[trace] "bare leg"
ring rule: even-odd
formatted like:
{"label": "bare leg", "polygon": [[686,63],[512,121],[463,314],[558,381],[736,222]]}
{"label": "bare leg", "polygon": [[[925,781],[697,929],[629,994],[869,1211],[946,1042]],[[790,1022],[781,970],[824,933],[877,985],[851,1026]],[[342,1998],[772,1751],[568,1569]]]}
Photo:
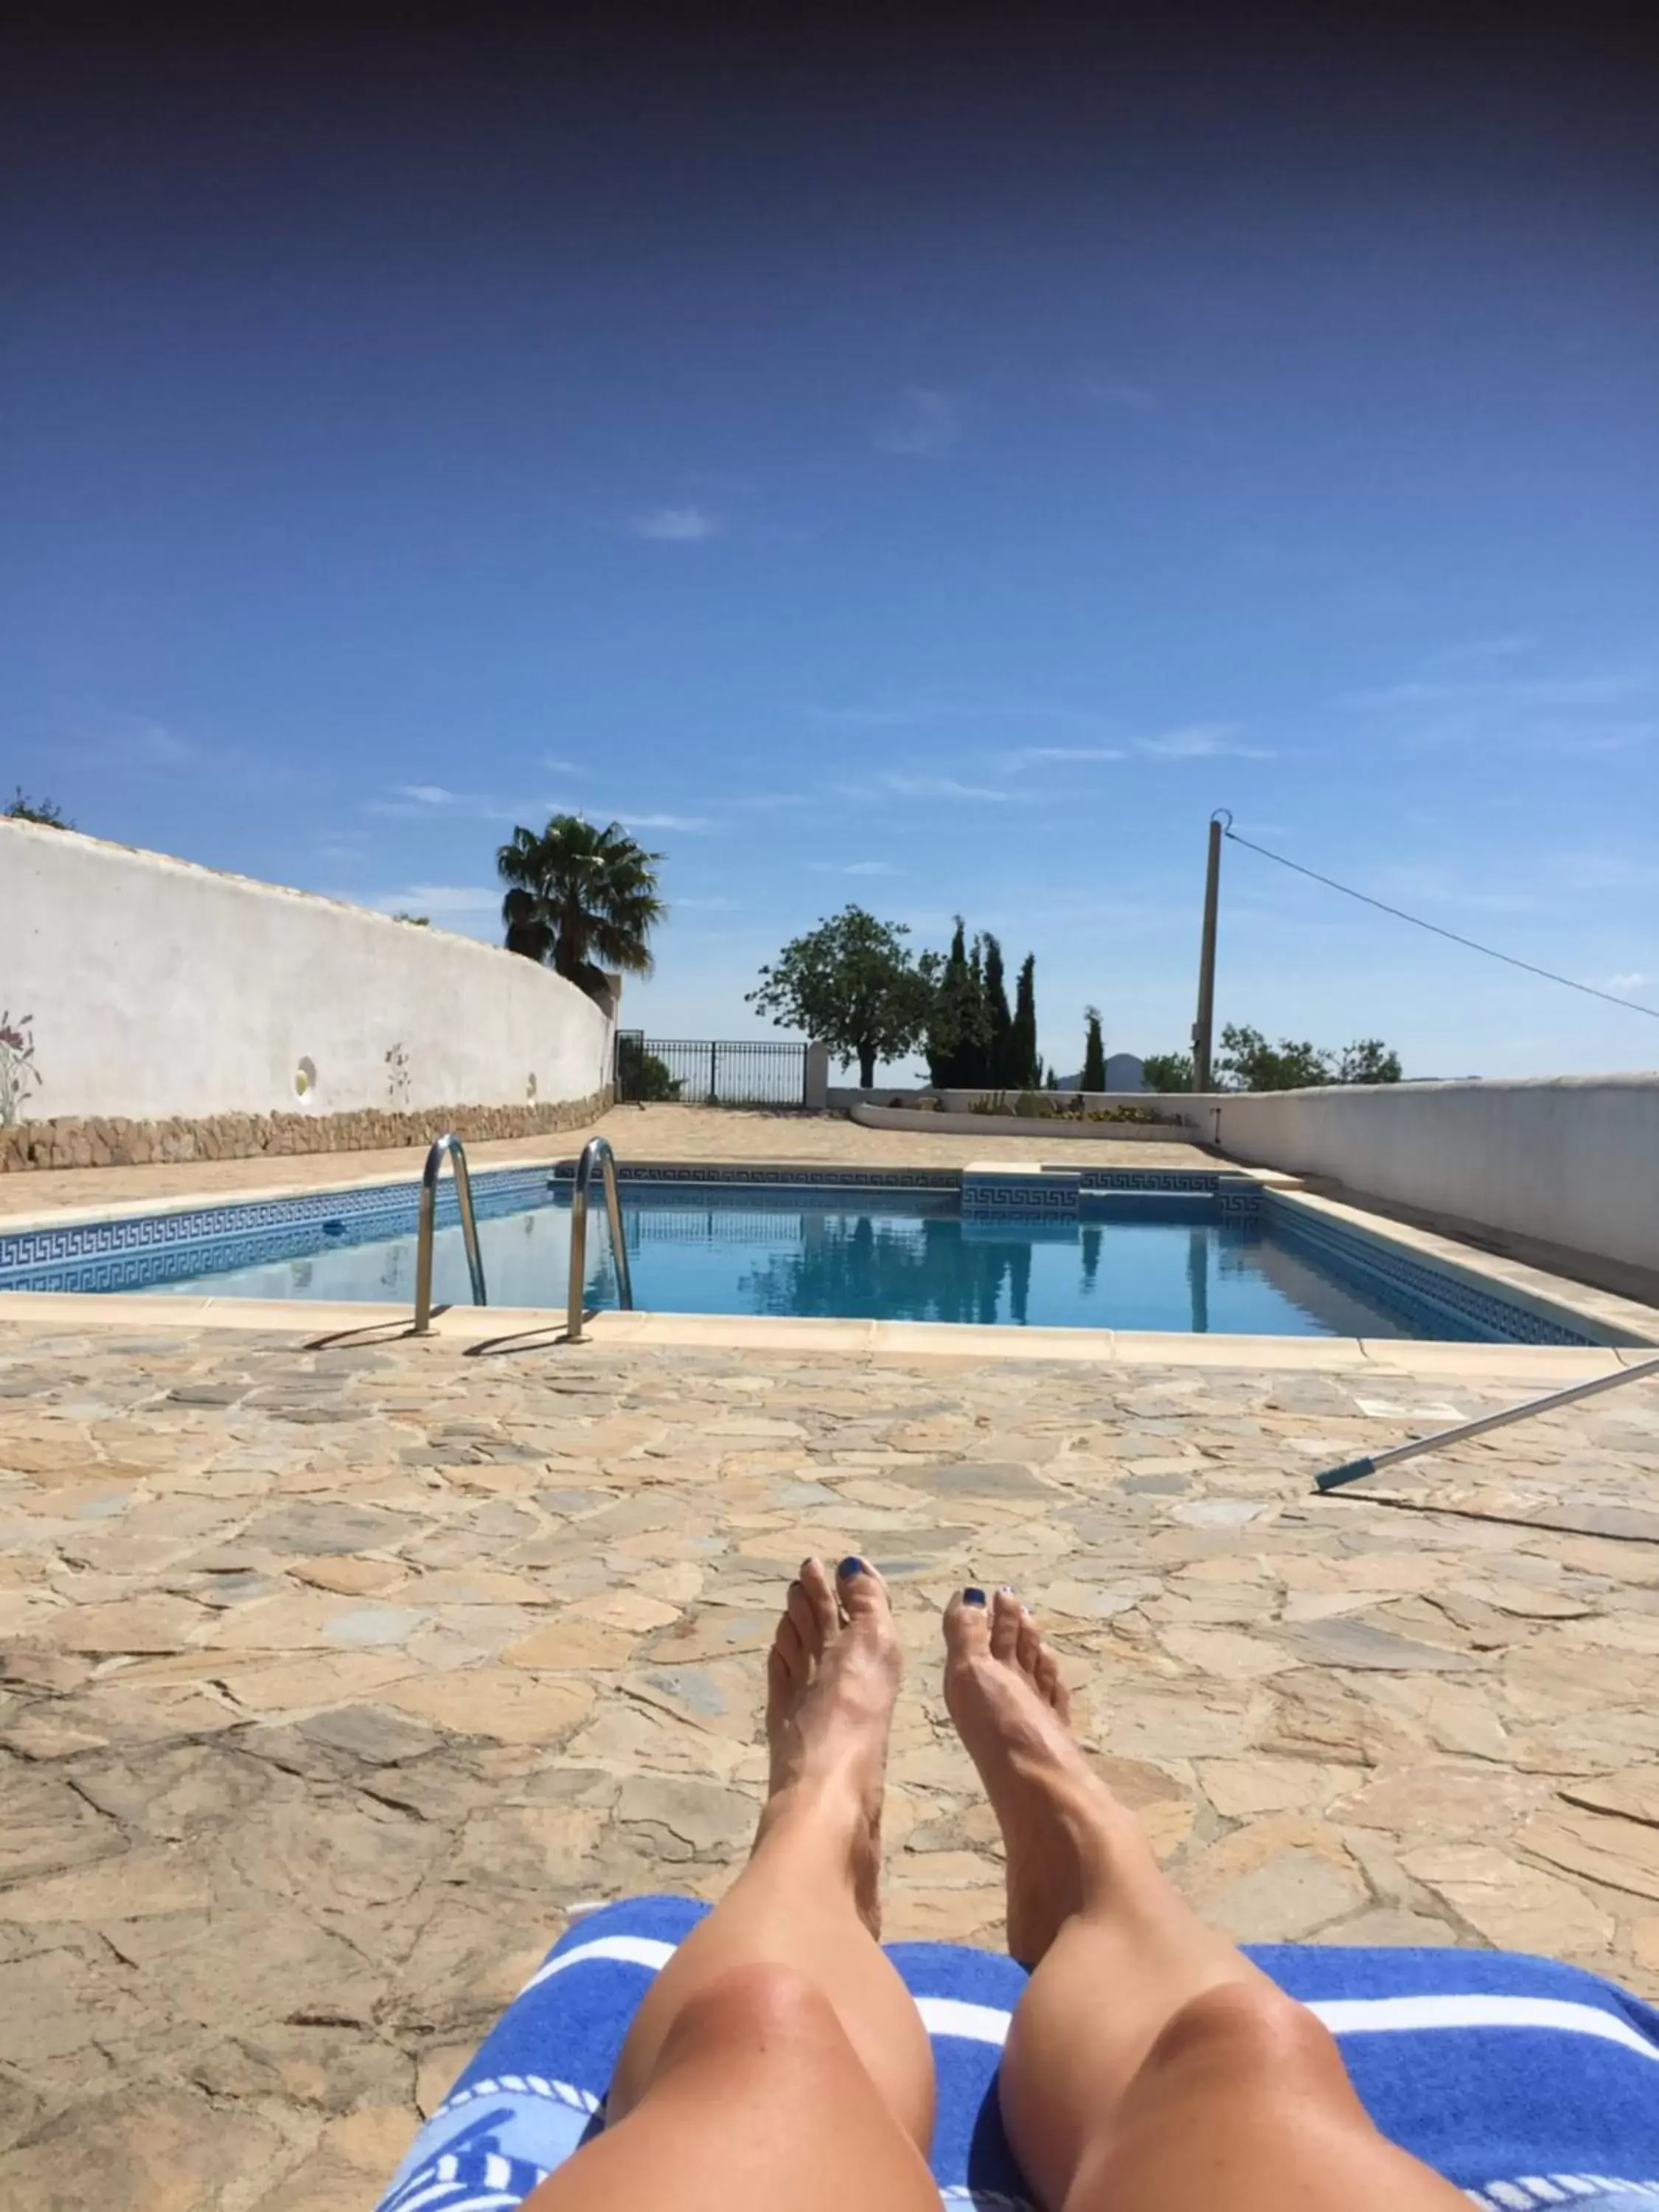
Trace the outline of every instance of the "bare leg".
{"label": "bare leg", "polygon": [[945,1700],[998,1814],[1006,1845],[1009,1949],[1035,1971],[1012,2022],[1000,2078],[1002,2109],[1012,2147],[1048,2212],[1178,2212],[1200,2203],[1239,2212],[1350,2212],[1358,2205],[1388,2205],[1392,2212],[1468,2212],[1463,2194],[1379,2135],[1352,2089],[1334,2042],[1311,2013],[1284,1995],[1225,1939],[1203,1925],[1163,1875],[1135,1820],[1091,1770],[1071,1732],[1057,1663],[1012,1593],[1000,1591],[991,1607],[954,1599],[945,1613]]}
{"label": "bare leg", "polygon": [[769,1661],[767,1728],[771,1755],[770,1790],[749,1865],[658,1976],[631,2027],[611,2088],[606,2130],[532,2193],[526,2212],[845,2212],[849,2172],[871,2212],[937,2212],[938,2198],[925,2161],[934,2116],[932,2054],[913,2001],[878,1944],[880,1808],[888,1735],[902,1668],[884,1586],[862,1562],[848,1561],[834,1583],[818,1561],[808,1560],[791,1589]]}

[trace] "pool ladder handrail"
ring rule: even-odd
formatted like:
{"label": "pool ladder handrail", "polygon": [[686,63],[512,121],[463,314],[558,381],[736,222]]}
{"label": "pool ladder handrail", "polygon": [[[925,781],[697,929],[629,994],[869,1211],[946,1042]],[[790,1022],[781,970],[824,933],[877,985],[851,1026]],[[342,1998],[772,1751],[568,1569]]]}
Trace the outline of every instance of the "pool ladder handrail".
{"label": "pool ladder handrail", "polygon": [[596,1134],[586,1142],[577,1164],[572,1188],[570,1249],[566,1342],[581,1343],[585,1317],[586,1249],[589,1186],[596,1166],[600,1170],[618,1288],[619,1306],[630,1310],[634,1304],[619,1194],[617,1166],[613,1150],[607,1139]]}
{"label": "pool ladder handrail", "polygon": [[431,1333],[431,1295],[437,1188],[446,1155],[452,1162],[474,1304],[488,1304],[483,1261],[477,1234],[467,1160],[461,1139],[447,1132],[433,1141],[422,1171],[416,1249],[414,1334],[420,1337]]}

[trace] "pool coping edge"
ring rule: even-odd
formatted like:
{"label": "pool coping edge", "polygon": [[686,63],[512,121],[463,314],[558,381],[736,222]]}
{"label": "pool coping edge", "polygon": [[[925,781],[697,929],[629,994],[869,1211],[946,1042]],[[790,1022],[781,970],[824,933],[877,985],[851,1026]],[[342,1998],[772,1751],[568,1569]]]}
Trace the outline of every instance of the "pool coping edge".
{"label": "pool coping edge", "polygon": [[682,1347],[781,1354],[830,1352],[881,1360],[911,1359],[1352,1371],[1409,1376],[1567,1382],[1617,1371],[1649,1355],[1645,1345],[1573,1346],[1328,1337],[1227,1336],[1098,1329],[601,1310],[588,1317],[581,1346],[567,1345],[562,1309],[453,1306],[434,1312],[431,1336],[416,1340],[406,1305],[155,1297],[149,1293],[0,1291],[0,1323],[149,1334],[204,1328],[307,1337],[319,1348],[404,1341],[483,1357],[558,1350],[580,1358],[584,1351]]}

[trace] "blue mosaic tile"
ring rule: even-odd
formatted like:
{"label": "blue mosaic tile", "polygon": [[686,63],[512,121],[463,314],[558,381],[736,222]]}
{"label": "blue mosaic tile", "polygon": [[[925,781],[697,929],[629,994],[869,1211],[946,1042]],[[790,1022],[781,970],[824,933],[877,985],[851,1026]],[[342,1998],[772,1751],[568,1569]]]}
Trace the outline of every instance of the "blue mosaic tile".
{"label": "blue mosaic tile", "polygon": [[[25,1287],[9,1279],[27,1274],[29,1288],[68,1286],[33,1279],[42,1271],[59,1270],[71,1262],[97,1263],[140,1253],[189,1250],[192,1263],[171,1277],[208,1272],[210,1267],[253,1263],[249,1244],[262,1236],[306,1231],[305,1249],[315,1250],[332,1223],[354,1243],[413,1233],[418,1219],[418,1182],[412,1181],[344,1191],[299,1194],[290,1197],[138,1215],[105,1221],[46,1224],[0,1235],[0,1287]],[[550,1182],[545,1165],[476,1172],[471,1179],[475,1208],[483,1218],[516,1212],[545,1202]],[[439,1185],[436,1215],[440,1227],[459,1219],[459,1205],[453,1177]],[[202,1262],[204,1248],[247,1255]]]}
{"label": "blue mosaic tile", "polygon": [[1288,1244],[1298,1244],[1333,1262],[1360,1285],[1374,1284],[1430,1311],[1449,1315],[1493,1340],[1544,1345],[1589,1346],[1603,1341],[1563,1313],[1557,1316],[1480,1288],[1450,1269],[1424,1261],[1388,1239],[1360,1233],[1297,1206],[1293,1200],[1266,1193],[1266,1218],[1274,1237]]}

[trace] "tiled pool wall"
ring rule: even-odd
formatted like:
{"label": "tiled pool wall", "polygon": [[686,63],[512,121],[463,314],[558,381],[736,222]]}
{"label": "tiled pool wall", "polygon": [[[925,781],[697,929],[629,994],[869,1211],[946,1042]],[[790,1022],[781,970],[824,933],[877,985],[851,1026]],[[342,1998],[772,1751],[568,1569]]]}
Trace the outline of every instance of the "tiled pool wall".
{"label": "tiled pool wall", "polygon": [[[1089,1167],[1041,1176],[1026,1172],[973,1176],[948,1168],[866,1168],[623,1163],[618,1165],[623,1187],[696,1205],[718,1190],[906,1194],[961,1202],[964,1219],[1031,1221],[1076,1214],[1091,1195],[1118,1194],[1184,1201],[1208,1198],[1227,1218],[1260,1218],[1279,1239],[1327,1258],[1357,1281],[1409,1299],[1504,1341],[1580,1346],[1630,1340],[1518,1289],[1490,1287],[1475,1269],[1422,1257],[1382,1232],[1360,1229],[1246,1176],[1215,1170]],[[357,1243],[414,1233],[418,1216],[418,1184],[407,1182],[81,1221],[50,1222],[0,1233],[0,1288],[138,1292],[172,1279],[310,1255],[337,1240]],[[475,1171],[471,1185],[478,1213],[489,1218],[538,1205],[574,1181],[574,1161]],[[459,1218],[454,1182],[446,1178],[437,1191],[440,1226]]]}
{"label": "tiled pool wall", "polygon": [[[361,1243],[414,1233],[418,1221],[419,1184],[408,1182],[79,1222],[43,1224],[0,1235],[0,1290],[24,1275],[31,1290],[142,1291],[172,1277],[167,1262],[188,1249],[191,1275],[305,1255],[319,1249],[319,1234]],[[546,1200],[550,1188],[550,1169],[541,1165],[477,1171],[471,1179],[475,1204],[480,1216],[513,1212]],[[459,1218],[454,1182],[447,1178],[438,1188],[437,1221],[441,1227]]]}
{"label": "tiled pool wall", "polygon": [[1262,1218],[1278,1241],[1327,1259],[1361,1285],[1371,1285],[1508,1340],[1528,1344],[1587,1346],[1636,1340],[1611,1331],[1593,1333],[1589,1322],[1540,1299],[1534,1302],[1522,1290],[1507,1286],[1501,1294],[1484,1283],[1474,1269],[1461,1269],[1451,1260],[1425,1259],[1389,1237],[1333,1220],[1325,1212],[1301,1204],[1295,1194],[1267,1189],[1261,1193]]}

